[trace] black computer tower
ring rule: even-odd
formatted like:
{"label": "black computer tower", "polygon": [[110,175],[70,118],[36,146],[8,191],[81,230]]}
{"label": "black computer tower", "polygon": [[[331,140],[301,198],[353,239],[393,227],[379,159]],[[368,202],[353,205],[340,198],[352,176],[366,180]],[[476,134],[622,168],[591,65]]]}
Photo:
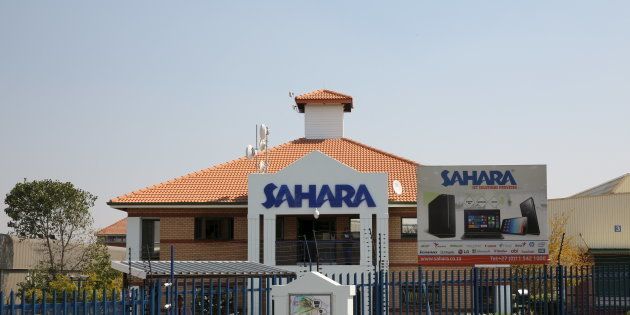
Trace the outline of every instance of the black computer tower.
{"label": "black computer tower", "polygon": [[455,225],[455,199],[454,195],[441,194],[428,204],[428,232],[431,234],[441,238],[455,237],[456,230]]}

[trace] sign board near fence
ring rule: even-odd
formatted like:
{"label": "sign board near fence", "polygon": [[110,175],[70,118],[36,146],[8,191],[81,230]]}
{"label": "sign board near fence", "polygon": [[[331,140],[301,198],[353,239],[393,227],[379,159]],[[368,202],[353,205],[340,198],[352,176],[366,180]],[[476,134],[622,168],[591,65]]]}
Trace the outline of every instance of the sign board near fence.
{"label": "sign board near fence", "polygon": [[488,264],[542,264],[547,262],[549,233],[547,210],[546,165],[468,165],[466,166],[422,166],[418,168],[418,194],[417,198],[418,236],[418,261],[420,265],[465,265]]}

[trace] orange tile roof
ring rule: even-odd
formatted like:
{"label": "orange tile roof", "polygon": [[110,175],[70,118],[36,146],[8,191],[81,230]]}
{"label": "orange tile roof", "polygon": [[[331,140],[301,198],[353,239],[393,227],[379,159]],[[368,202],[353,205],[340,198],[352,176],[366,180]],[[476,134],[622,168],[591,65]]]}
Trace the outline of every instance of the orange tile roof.
{"label": "orange tile roof", "polygon": [[97,236],[114,235],[126,235],[127,229],[127,218],[124,218],[100,230],[96,233]]}
{"label": "orange tile roof", "polygon": [[325,89],[320,89],[311,92],[300,95],[295,97],[295,101],[298,106],[300,112],[303,113],[304,111],[304,104],[310,103],[321,104],[344,104],[344,111],[349,112],[353,109],[353,100],[351,96],[334,91]]}
{"label": "orange tile roof", "polygon": [[[362,172],[386,172],[389,176],[389,196],[390,202],[408,203],[416,203],[416,169],[417,163],[368,146],[346,138],[334,139],[306,139],[302,138],[279,145],[268,150],[268,173],[274,173],[284,168],[298,159],[313,151],[318,150],[348,166]],[[213,204],[228,204],[239,203],[243,204],[247,202],[247,175],[256,171],[255,162],[243,157],[152,186],[112,199],[108,204],[118,208],[123,208],[127,204],[194,204],[198,203]],[[402,195],[395,195],[390,182],[395,179],[402,183],[403,191]]]}

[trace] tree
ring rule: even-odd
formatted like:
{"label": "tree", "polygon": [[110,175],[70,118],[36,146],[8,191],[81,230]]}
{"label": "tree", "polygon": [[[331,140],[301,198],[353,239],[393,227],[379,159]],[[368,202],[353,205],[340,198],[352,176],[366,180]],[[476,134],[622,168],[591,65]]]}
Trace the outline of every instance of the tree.
{"label": "tree", "polygon": [[72,280],[69,275],[58,273],[52,276],[49,272],[48,267],[41,264],[30,270],[29,275],[24,281],[18,284],[18,295],[30,301],[34,298],[38,301],[42,301],[44,292],[46,292],[46,300],[50,302],[54,301],[55,292],[57,295],[57,302],[62,301],[64,291],[69,294],[73,291],[78,290],[77,296],[82,297],[84,290],[89,300],[95,299],[102,300],[104,291],[107,295],[107,298],[112,298],[111,292],[120,292],[122,288],[122,274],[111,267],[110,258],[107,248],[103,243],[97,242],[86,246],[87,250],[86,260],[81,270],[76,270],[86,277],[83,281],[82,286]]}
{"label": "tree", "polygon": [[[568,212],[554,213],[549,219],[550,226],[549,253],[549,260],[550,264],[556,265],[559,263],[564,266],[587,266],[592,264],[590,257],[586,248],[582,247],[575,235],[566,235],[566,226],[573,212],[567,211]],[[559,261],[558,260],[558,254],[560,253]]]}
{"label": "tree", "polygon": [[119,271],[115,270],[111,267],[111,259],[106,245],[100,242],[95,243],[90,245],[88,252],[88,263],[82,271],[87,277],[85,284],[85,290],[92,293],[94,289],[100,297],[103,291],[110,293],[113,291],[118,291],[122,289],[122,275]]}
{"label": "tree", "polygon": [[81,250],[86,238],[90,236],[89,229],[92,223],[92,219],[89,210],[94,204],[97,197],[76,187],[72,183],[49,180],[51,179],[29,181],[25,180],[18,184],[6,195],[5,202],[8,206],[5,210],[10,219],[8,226],[12,228],[17,236],[21,238],[38,238],[43,239],[47,258],[42,262],[46,267],[50,275],[50,280],[54,279],[56,274],[80,268],[80,264],[84,263],[83,255],[85,251]]}

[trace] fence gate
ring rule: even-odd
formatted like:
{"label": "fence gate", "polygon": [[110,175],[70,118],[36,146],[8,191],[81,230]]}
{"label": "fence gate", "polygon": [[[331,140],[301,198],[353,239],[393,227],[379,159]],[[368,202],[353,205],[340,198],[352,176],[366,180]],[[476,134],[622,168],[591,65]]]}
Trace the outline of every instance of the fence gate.
{"label": "fence gate", "polygon": [[[630,264],[576,267],[572,266],[537,266],[502,268],[419,269],[405,272],[384,272],[353,274],[331,274],[327,276],[343,285],[351,284],[356,286],[356,294],[353,300],[354,314],[566,314],[626,314],[630,309]],[[178,278],[171,286],[164,286],[165,281],[157,281],[140,289],[106,292],[46,292],[28,295],[24,298],[13,292],[0,292],[0,315],[19,314],[217,314],[272,314],[272,304],[270,290],[272,285],[290,282],[292,278],[271,277],[267,278],[250,278],[196,279]]]}

